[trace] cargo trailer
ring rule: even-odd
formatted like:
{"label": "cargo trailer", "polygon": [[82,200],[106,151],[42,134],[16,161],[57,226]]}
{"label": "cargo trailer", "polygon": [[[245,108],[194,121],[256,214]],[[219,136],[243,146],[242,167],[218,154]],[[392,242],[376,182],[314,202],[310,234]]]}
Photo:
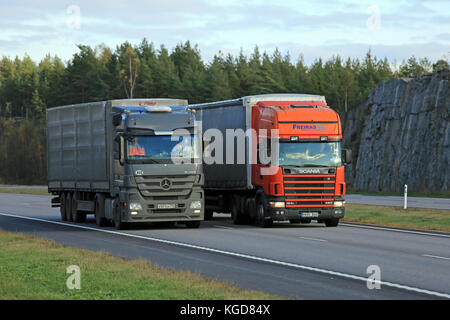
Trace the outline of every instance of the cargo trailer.
{"label": "cargo trailer", "polygon": [[[48,190],[55,196],[52,200],[52,207],[60,207],[62,221],[84,222],[87,214],[94,214],[97,225],[103,226],[111,221],[119,230],[133,223],[161,222],[170,223],[182,223],[194,228],[198,227],[204,216],[203,176],[199,150],[199,137],[194,129],[195,113],[187,107],[187,100],[177,99],[127,99],[77,104],[51,108],[47,109]],[[179,164],[172,161],[172,153],[177,147],[179,151]]]}

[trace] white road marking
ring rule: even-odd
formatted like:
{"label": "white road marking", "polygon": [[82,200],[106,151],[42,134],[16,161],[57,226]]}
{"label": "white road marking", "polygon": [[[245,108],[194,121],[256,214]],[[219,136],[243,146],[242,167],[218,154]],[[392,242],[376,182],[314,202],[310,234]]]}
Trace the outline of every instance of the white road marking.
{"label": "white road marking", "polygon": [[236,228],[223,226],[217,225],[212,225],[217,228],[229,229],[233,230]]}
{"label": "white road marking", "polygon": [[433,255],[429,255],[425,254],[422,256],[427,257],[435,258],[439,259],[450,260],[450,258],[446,257],[437,256]]}
{"label": "white road marking", "polygon": [[328,242],[328,240],[314,238],[304,237],[298,237],[301,239],[315,241],[324,242]]}
{"label": "white road marking", "polygon": [[[266,258],[217,249],[211,248],[185,243],[144,236],[116,231],[97,228],[61,222],[29,217],[10,214],[0,212],[0,215],[34,221],[42,222],[88,230],[101,232],[133,238],[148,240],[156,242],[168,244],[194,249],[202,250],[208,252],[218,253],[224,255],[238,257],[256,261],[264,262],[298,269],[311,271],[360,281],[367,282],[367,278],[350,274],[313,267]],[[381,285],[424,294],[450,299],[450,294],[433,291],[409,286],[385,281],[381,281],[375,280]]]}
{"label": "white road marking", "polygon": [[344,223],[340,223],[339,225],[351,227],[372,229],[396,232],[408,233],[426,235],[430,236],[443,237],[450,238],[450,235],[435,233],[425,232],[410,230],[406,230],[391,228],[382,227],[372,226],[361,225]]}

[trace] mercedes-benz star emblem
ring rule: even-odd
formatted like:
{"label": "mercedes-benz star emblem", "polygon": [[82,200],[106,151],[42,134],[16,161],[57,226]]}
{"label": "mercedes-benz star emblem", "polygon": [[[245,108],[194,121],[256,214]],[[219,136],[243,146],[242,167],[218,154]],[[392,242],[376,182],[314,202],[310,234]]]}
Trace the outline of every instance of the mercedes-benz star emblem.
{"label": "mercedes-benz star emblem", "polygon": [[172,184],[170,180],[166,178],[164,178],[161,182],[160,184],[161,188],[165,190],[169,190],[171,186],[171,184]]}

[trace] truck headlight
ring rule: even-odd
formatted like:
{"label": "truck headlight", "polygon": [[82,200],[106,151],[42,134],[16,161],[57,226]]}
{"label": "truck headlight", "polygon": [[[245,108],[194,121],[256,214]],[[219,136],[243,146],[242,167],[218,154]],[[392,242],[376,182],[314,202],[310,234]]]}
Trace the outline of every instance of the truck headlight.
{"label": "truck headlight", "polygon": [[142,207],[140,203],[131,202],[129,205],[129,209],[132,211],[137,211],[142,210]]}
{"label": "truck headlight", "polygon": [[344,207],[345,205],[345,201],[335,201],[334,203],[334,207]]}
{"label": "truck headlight", "polygon": [[190,208],[193,209],[201,209],[202,205],[200,200],[199,202],[198,200],[196,201],[192,201],[190,205]]}
{"label": "truck headlight", "polygon": [[285,202],[269,202],[270,207],[279,208],[284,208],[285,206]]}

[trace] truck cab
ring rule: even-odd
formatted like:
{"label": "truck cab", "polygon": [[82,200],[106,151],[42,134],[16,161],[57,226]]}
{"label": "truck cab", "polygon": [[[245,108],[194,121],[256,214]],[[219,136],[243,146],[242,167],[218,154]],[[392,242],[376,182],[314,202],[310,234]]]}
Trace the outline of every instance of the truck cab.
{"label": "truck cab", "polygon": [[[257,210],[266,210],[265,216],[267,221],[281,221],[288,220],[294,223],[308,223],[313,219],[324,223],[328,226],[336,226],[345,213],[345,203],[344,199],[346,188],[344,176],[344,163],[350,161],[350,153],[341,149],[342,131],[339,115],[322,101],[262,101],[252,107],[252,127],[259,133],[260,129],[273,130],[278,130],[278,148],[271,148],[270,152],[277,152],[277,163],[263,164],[259,162],[253,166],[252,175],[253,183],[264,190],[265,201],[257,203]],[[270,165],[275,166],[272,175],[261,174],[262,170]],[[262,137],[258,134],[258,145]]]}
{"label": "truck cab", "polygon": [[173,222],[184,223],[189,227],[198,227],[203,218],[204,206],[204,200],[202,187],[203,179],[199,147],[200,140],[194,129],[195,114],[185,106],[157,106],[135,107],[120,106],[112,108],[113,114],[113,123],[115,127],[114,150],[114,188],[119,197],[119,204],[118,209],[122,211],[121,217],[123,222]]}

